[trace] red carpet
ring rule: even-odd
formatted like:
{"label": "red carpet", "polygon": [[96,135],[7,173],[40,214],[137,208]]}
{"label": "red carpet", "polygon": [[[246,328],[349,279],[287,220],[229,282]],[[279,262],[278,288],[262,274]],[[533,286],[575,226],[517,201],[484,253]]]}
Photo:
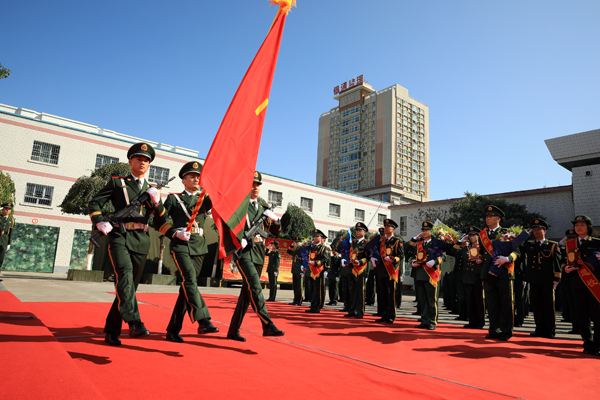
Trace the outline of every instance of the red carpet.
{"label": "red carpet", "polygon": [[[21,329],[11,329],[0,317],[0,333],[3,340],[2,347],[10,346],[11,352],[2,358],[10,364],[19,360],[19,350],[12,351],[14,345],[25,345],[27,354],[49,354],[49,344],[63,348],[63,359],[55,366],[35,357],[24,359],[18,373],[26,376],[30,385],[46,385],[30,371],[52,370],[66,376],[75,376],[82,387],[87,386],[91,398],[98,393],[108,399],[142,398],[153,399],[186,396],[221,398],[352,398],[401,396],[405,398],[522,398],[535,399],[597,397],[599,385],[593,373],[600,360],[581,353],[581,343],[576,341],[538,339],[517,335],[508,342],[484,340],[485,331],[467,330],[455,325],[445,325],[432,332],[414,329],[415,320],[399,320],[392,326],[373,323],[374,317],[348,320],[339,311],[326,311],[318,315],[304,313],[304,308],[268,302],[270,313],[277,326],[287,333],[282,339],[262,338],[259,320],[250,309],[245,319],[241,334],[249,340],[243,343],[226,340],[225,335],[237,298],[232,296],[205,296],[215,324],[222,330],[217,334],[199,336],[187,319],[182,333],[187,343],[178,344],[165,341],[163,334],[176,298],[176,294],[138,294],[142,319],[154,335],[141,339],[132,339],[122,336],[123,345],[115,349],[103,343],[102,326],[110,305],[95,303],[27,303],[23,305],[40,319],[47,329],[37,321],[36,329],[45,329],[46,336],[39,335],[40,341],[23,342],[31,333]],[[24,385],[7,380],[9,389],[16,394]],[[61,398],[83,398],[70,391]],[[59,340],[51,343],[47,328]]]}

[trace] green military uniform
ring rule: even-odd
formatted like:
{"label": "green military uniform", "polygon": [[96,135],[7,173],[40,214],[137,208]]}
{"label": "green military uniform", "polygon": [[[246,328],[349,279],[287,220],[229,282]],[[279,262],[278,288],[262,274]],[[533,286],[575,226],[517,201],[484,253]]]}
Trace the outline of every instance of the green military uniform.
{"label": "green military uniform", "polygon": [[337,254],[331,256],[331,264],[328,273],[327,277],[329,281],[329,301],[328,305],[336,305],[339,297],[339,281],[340,271],[342,267],[341,264],[341,255]]}
{"label": "green military uniform", "polygon": [[[120,336],[122,320],[129,323],[140,322],[140,316],[135,293],[143,272],[150,245],[150,239],[147,229],[147,224],[150,214],[154,214],[154,223],[160,225],[166,223],[166,212],[161,201],[156,205],[149,199],[140,206],[138,212],[141,217],[132,217],[125,221],[125,233],[120,233],[120,227],[116,227],[107,235],[109,259],[115,273],[115,287],[117,294],[106,320],[104,333]],[[148,190],[150,186],[145,178],[141,187],[132,174],[125,177],[112,177],[104,187],[93,198],[89,204],[90,217],[94,226],[103,221],[102,207],[110,200],[116,212],[125,208]],[[131,147],[128,153],[128,159],[140,154],[147,157],[151,162],[154,158],[154,151],[151,146],[145,143],[138,143]]]}
{"label": "green military uniform", "polygon": [[340,268],[339,275],[340,280],[339,283],[340,296],[340,300],[344,305],[340,311],[344,312],[348,312],[351,304],[350,294],[349,287],[350,278],[352,274],[351,270],[353,269],[348,265],[344,267],[343,264]]}
{"label": "green military uniform", "polygon": [[454,274],[454,278],[456,298],[456,308],[455,310],[459,315],[454,319],[466,321],[468,320],[468,313],[465,286],[463,279],[464,273],[464,264],[462,256],[455,256]]}
{"label": "green military uniform", "polygon": [[277,249],[279,249],[278,242],[272,242],[277,244],[276,248],[267,251],[266,255],[269,259],[267,267],[267,271],[269,280],[269,288],[270,288],[268,301],[275,301],[277,292],[277,276],[279,272],[280,260],[280,253]]}
{"label": "green military uniform", "polygon": [[[350,303],[346,317],[363,318],[365,310],[365,279],[368,275],[368,256],[364,248],[367,242],[364,236],[362,239],[352,239],[351,250],[349,256],[349,260],[345,260],[345,267],[351,271],[348,277],[348,287]],[[356,229],[362,229],[368,232],[367,226],[360,222],[356,224]],[[352,262],[357,261],[359,265],[356,268]]]}
{"label": "green military uniform", "polygon": [[[512,337],[514,321],[514,298],[513,283],[515,278],[514,272],[508,269],[506,264],[499,276],[495,276],[489,273],[490,267],[494,261],[490,254],[481,265],[481,278],[484,282],[484,292],[489,321],[489,333],[485,338],[494,339],[507,340]],[[509,231],[499,226],[493,231],[485,227],[489,239],[494,240]],[[503,218],[505,213],[496,206],[488,206],[485,210],[485,215],[496,215]],[[508,257],[510,263],[515,262],[520,255],[520,251],[516,248]],[[488,253],[484,246],[482,246],[482,252]]]}
{"label": "green military uniform", "polygon": [[[289,305],[301,305],[303,300],[302,281],[302,265],[303,263],[301,255],[299,254],[298,243],[294,241],[287,250],[287,253],[292,256],[292,265],[291,269],[293,281],[293,289],[294,295],[292,303]],[[297,237],[297,241],[299,240]]]}
{"label": "green military uniform", "polygon": [[[331,251],[329,247],[322,243],[315,245],[311,244],[308,253],[308,260],[315,262],[314,267],[323,267],[323,269],[314,277],[310,265],[305,273],[309,275],[312,281],[313,295],[311,301],[310,309],[305,311],[312,313],[319,313],[323,305],[323,301],[325,290],[325,281],[324,277],[325,269],[330,264]],[[315,229],[312,236],[319,236],[324,239],[328,238],[319,230]]]}
{"label": "green military uniform", "polygon": [[[167,334],[178,334],[181,330],[186,311],[189,315],[192,323],[199,321],[200,332],[204,333],[203,326],[211,325],[205,321],[211,319],[209,310],[198,289],[197,278],[200,273],[205,255],[209,252],[203,230],[204,224],[212,205],[208,194],[199,199],[200,192],[192,194],[184,190],[180,193],[170,193],[164,203],[165,213],[173,219],[173,226],[165,223],[161,226],[155,226],[162,234],[170,238],[170,252],[181,275],[182,282],[173,312],[167,328]],[[201,201],[191,232],[189,241],[185,241],[175,236],[177,231],[186,230],[198,201]],[[178,176],[183,179],[187,173],[201,173],[201,165],[197,162],[192,161],[183,165]]]}
{"label": "green military uniform", "polygon": [[[265,257],[265,245],[263,239],[256,236],[254,246],[246,246],[241,253],[240,259],[234,260],[243,279],[241,291],[230,324],[227,337],[235,340],[246,341],[239,336],[239,330],[249,305],[250,305],[261,321],[263,328],[263,335],[265,335],[270,326],[275,328],[267,310],[262,292],[260,280]],[[249,231],[248,230],[260,220],[263,214],[269,207],[251,199],[247,213],[247,221],[243,232]],[[269,231],[274,235],[278,235],[280,231],[280,225],[268,220],[262,225],[263,231]],[[254,182],[261,184],[262,176],[259,172],[255,172]]]}
{"label": "green military uniform", "polygon": [[[11,243],[14,227],[15,221],[13,217],[9,215],[7,216],[0,215],[0,270],[2,267],[4,258],[7,251]],[[12,209],[12,203],[3,203],[0,208],[5,209]]]}
{"label": "green military uniform", "polygon": [[[421,324],[416,326],[417,328],[433,330],[437,326],[438,306],[438,282],[434,282],[423,267],[421,266],[414,269],[415,270],[416,293],[421,317]],[[429,250],[435,247],[434,244],[436,239],[432,237],[429,241],[419,240],[422,244],[422,249],[427,255],[427,262],[434,261],[431,267],[434,271],[440,270],[443,260],[440,256],[431,260]],[[416,257],[418,252],[418,242],[413,239],[409,243],[405,250],[405,254],[407,258]],[[433,223],[429,221],[424,221],[421,229],[432,229]]]}
{"label": "green military uniform", "polygon": [[514,283],[514,319],[514,327],[522,327],[525,317],[525,305],[526,301],[525,292],[525,287],[523,283],[525,279],[524,271],[526,263],[527,256],[521,249],[521,257],[517,258],[514,263],[515,278]]}
{"label": "green military uniform", "polygon": [[[533,310],[536,329],[531,335],[549,338],[555,337],[556,321],[555,311],[554,282],[560,282],[561,272],[560,262],[561,256],[558,243],[545,239],[540,242],[536,241],[529,241],[524,244],[523,251],[526,255],[527,262],[525,266],[524,273],[525,280],[530,283],[530,298]],[[547,231],[548,225],[544,220],[538,219],[531,222],[529,227],[540,227]]]}
{"label": "green military uniform", "polygon": [[[375,256],[375,265],[378,293],[378,312],[381,318],[377,322],[393,323],[396,318],[396,287],[400,282],[401,268],[404,258],[404,249],[402,241],[398,238],[392,236],[388,237],[384,234],[382,235],[376,235],[369,241],[365,247],[365,251],[369,252]],[[390,273],[384,264],[384,257],[389,257],[391,260],[391,266],[398,275],[394,278]],[[384,224],[397,228],[397,223],[390,219],[385,219]],[[382,240],[385,247],[385,253],[381,254]]]}
{"label": "green military uniform", "polygon": [[[600,303],[592,293],[581,278],[577,270],[570,272],[571,286],[573,294],[573,300],[579,331],[584,342],[583,346],[585,354],[600,355]],[[582,260],[585,260],[593,255],[596,256],[600,253],[600,239],[589,236],[583,238],[579,237],[576,239],[579,253]],[[573,222],[574,226],[577,222],[585,222],[588,227],[592,226],[592,220],[586,216],[577,216]],[[600,267],[596,266],[592,272],[596,279],[600,280]],[[592,332],[590,320],[593,324],[594,331]],[[567,263],[569,263],[569,254],[567,254]]]}

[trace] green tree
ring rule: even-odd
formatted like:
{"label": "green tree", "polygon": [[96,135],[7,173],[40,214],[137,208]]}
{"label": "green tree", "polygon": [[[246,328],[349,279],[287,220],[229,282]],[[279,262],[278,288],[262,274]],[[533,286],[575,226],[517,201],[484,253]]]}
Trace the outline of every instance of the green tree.
{"label": "green tree", "polygon": [[0,79],[2,79],[6,78],[11,75],[11,70],[2,66],[1,62],[0,64]]}
{"label": "green tree", "polygon": [[15,186],[9,174],[4,172],[0,170],[0,204],[7,203],[9,202],[14,204],[15,200]]}
{"label": "green tree", "polygon": [[[129,174],[131,170],[129,164],[123,163],[109,164],[92,172],[90,177],[80,177],[72,186],[60,206],[63,213],[74,214],[88,215],[88,205],[91,200],[107,183],[111,176],[125,176]],[[114,213],[114,207],[110,201],[105,204],[102,210],[102,214],[106,216]]]}
{"label": "green tree", "polygon": [[315,228],[313,219],[305,213],[301,208],[292,203],[289,203],[285,212],[281,218],[281,230],[280,237],[286,239],[295,239],[297,236],[304,239],[312,237],[312,234]]}
{"label": "green tree", "polygon": [[500,223],[502,227],[519,226],[527,227],[530,221],[537,218],[542,219],[546,219],[543,215],[528,211],[525,205],[514,203],[509,203],[505,199],[497,198],[491,198],[475,193],[465,192],[465,198],[452,204],[449,211],[447,219],[445,223],[460,232],[466,232],[468,227],[473,226],[483,229],[486,225],[485,220],[484,208],[489,205],[493,205],[499,207],[505,214]]}

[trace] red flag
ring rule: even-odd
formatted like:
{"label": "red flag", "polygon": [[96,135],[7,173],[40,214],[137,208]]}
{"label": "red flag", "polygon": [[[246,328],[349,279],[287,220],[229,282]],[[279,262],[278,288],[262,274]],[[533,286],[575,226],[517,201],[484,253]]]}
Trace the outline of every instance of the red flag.
{"label": "red flag", "polygon": [[281,5],[268,34],[245,75],[225,115],[204,163],[200,179],[200,184],[210,196],[212,203],[212,215],[220,236],[219,253],[221,259],[239,247],[246,218],[248,200],[252,186],[261,138],[265,115],[287,13],[295,0],[272,0],[271,2]]}

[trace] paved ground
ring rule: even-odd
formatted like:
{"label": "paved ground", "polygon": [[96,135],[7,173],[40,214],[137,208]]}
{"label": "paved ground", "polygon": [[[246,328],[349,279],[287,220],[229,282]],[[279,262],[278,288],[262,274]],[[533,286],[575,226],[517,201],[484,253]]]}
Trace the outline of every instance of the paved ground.
{"label": "paved ground", "polygon": [[[106,282],[102,283],[67,281],[66,274],[56,274],[3,271],[0,275],[0,290],[8,290],[23,302],[100,302],[113,303],[114,295],[108,292],[114,292],[114,283]],[[405,318],[418,319],[418,316],[412,314],[416,311],[413,291],[404,291],[402,305],[398,312],[398,318]],[[175,293],[179,292],[179,286],[155,285],[139,284],[138,293]],[[567,334],[571,328],[571,324],[562,321],[562,315],[558,311],[557,316],[557,337],[581,340],[580,336]],[[200,287],[201,293],[206,294],[220,294],[239,295],[240,286],[228,288]],[[455,320],[456,316],[445,309],[440,300],[439,315],[439,323],[445,323],[463,325],[467,322]],[[515,328],[515,332],[530,333],[534,328],[533,317],[531,312],[522,328]],[[292,290],[278,290],[277,301],[287,303],[292,301],[293,294]],[[376,306],[366,306],[366,313],[376,313]],[[326,306],[326,308],[342,309],[341,303],[337,306]],[[265,293],[268,298],[268,288]]]}

